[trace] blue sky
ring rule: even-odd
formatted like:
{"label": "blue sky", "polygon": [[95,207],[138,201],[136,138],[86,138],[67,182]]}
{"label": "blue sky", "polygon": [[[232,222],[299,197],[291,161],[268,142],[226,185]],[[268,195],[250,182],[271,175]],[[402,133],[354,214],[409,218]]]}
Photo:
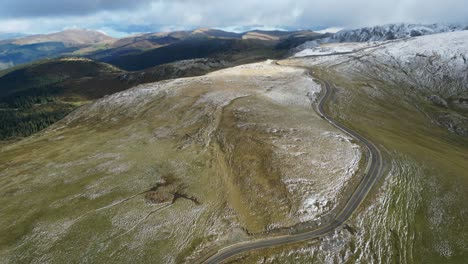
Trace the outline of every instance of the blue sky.
{"label": "blue sky", "polygon": [[294,1],[278,0],[239,0],[233,1],[211,0],[80,0],[0,0],[0,33],[48,33],[70,28],[86,28],[100,30],[114,36],[121,36],[139,32],[176,30],[206,27],[243,30],[252,28],[279,29],[320,29],[330,27],[355,27],[398,22],[421,23],[468,23],[468,0],[462,0],[299,0]]}

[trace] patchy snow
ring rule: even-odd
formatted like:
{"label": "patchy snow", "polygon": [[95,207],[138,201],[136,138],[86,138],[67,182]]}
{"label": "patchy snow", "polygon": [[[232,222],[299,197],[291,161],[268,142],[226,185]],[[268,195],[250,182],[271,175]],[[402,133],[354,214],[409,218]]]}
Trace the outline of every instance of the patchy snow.
{"label": "patchy snow", "polygon": [[409,87],[414,87],[424,92],[429,92],[445,98],[467,96],[468,70],[468,31],[457,31],[383,42],[374,46],[362,49],[357,48],[352,54],[347,54],[304,58],[300,58],[292,65],[302,65],[307,67],[318,65],[329,67],[337,66],[336,70],[347,75],[354,74],[361,76],[369,75],[374,79],[379,79],[387,83],[399,86],[404,82]]}
{"label": "patchy snow", "polygon": [[[362,155],[359,146],[351,142],[351,138],[339,132],[326,131],[320,133],[318,140],[326,142],[329,147],[336,150],[332,152],[323,152],[315,153],[308,151],[303,151],[292,152],[291,155],[299,154],[296,159],[300,158],[306,165],[301,165],[307,168],[310,175],[306,176],[303,172],[295,170],[284,181],[285,184],[292,196],[300,201],[296,213],[299,217],[301,222],[316,220],[333,209],[337,204],[339,194],[350,180],[355,174],[359,167],[359,163]],[[302,146],[305,150],[309,150],[312,146]],[[296,149],[301,150],[300,146],[296,145]],[[313,147],[318,148],[317,143]],[[302,175],[300,178],[295,175]]]}
{"label": "patchy snow", "polygon": [[204,94],[198,99],[194,105],[195,106],[206,104],[211,104],[219,106],[224,106],[228,105],[231,101],[241,97],[247,96],[251,93],[240,91],[212,91],[214,92],[209,92]]}
{"label": "patchy snow", "polygon": [[[18,179],[31,179],[21,186],[22,191],[57,182],[70,185],[87,177],[91,180],[73,193],[67,193],[60,201],[50,201],[50,207],[58,211],[83,198],[105,203],[107,194],[115,201],[91,211],[83,207],[75,222],[78,226],[81,221],[92,221],[94,217],[108,220],[112,224],[103,231],[95,231],[93,225],[79,225],[83,230],[100,236],[93,245],[84,240],[83,245],[90,248],[89,260],[107,244],[108,239],[114,239],[116,245],[125,247],[129,255],[119,255],[118,251],[108,253],[125,262],[130,257],[143,254],[148,246],[167,244],[169,248],[188,249],[195,238],[210,236],[213,240],[223,243],[247,240],[245,231],[253,221],[243,221],[241,217],[245,208],[236,208],[238,199],[225,194],[235,187],[225,184],[218,172],[224,169],[223,157],[219,157],[210,140],[219,140],[224,109],[232,112],[237,117],[229,123],[228,129],[251,130],[266,149],[271,166],[278,172],[278,190],[283,193],[274,201],[264,192],[250,191],[253,198],[241,206],[258,199],[266,198],[262,208],[274,212],[272,221],[265,212],[265,226],[267,230],[317,219],[335,207],[338,194],[353,175],[361,156],[359,149],[343,134],[313,112],[312,104],[321,88],[303,69],[278,65],[275,61],[266,61],[223,70],[199,77],[177,79],[142,85],[101,99],[91,104],[81,107],[49,132],[55,139],[59,133],[77,156],[69,159],[66,154],[59,162],[42,162],[48,153],[36,155],[34,162],[47,165],[23,174]],[[186,192],[200,200],[202,205],[194,205],[191,201],[180,199],[172,205],[154,206],[145,202],[144,192],[160,180],[159,168],[177,177]],[[158,262],[175,263],[174,255],[162,248]],[[204,165],[211,159],[215,167]],[[50,238],[40,236],[36,243]],[[37,252],[46,255],[48,247]],[[251,212],[255,215],[259,209],[256,205]],[[74,235],[75,227],[67,231]],[[80,126],[66,126],[74,122]],[[24,210],[29,210],[31,206],[24,206]],[[42,232],[41,228],[33,232]]]}
{"label": "patchy snow", "polygon": [[295,53],[293,57],[304,57],[309,56],[338,54],[343,53],[347,53],[352,52],[357,50],[375,45],[376,43],[366,42],[364,43],[340,43],[322,44],[312,45],[305,49],[299,52]]}
{"label": "patchy snow", "polygon": [[[307,107],[311,105],[311,101],[315,100],[317,94],[321,91],[321,85],[313,81],[311,77],[301,74],[301,76],[293,76],[288,78],[288,85],[285,85],[285,83],[279,83],[275,85],[270,86],[267,91],[264,95],[273,101],[280,104],[290,106],[300,106]],[[295,89],[289,89],[292,85]]]}
{"label": "patchy snow", "polygon": [[331,43],[376,42],[414,37],[434,34],[460,31],[464,30],[465,26],[459,25],[452,25],[434,24],[428,25],[399,23],[401,24],[391,24],[379,26],[359,28],[357,29],[341,30],[332,35],[332,36],[316,40],[306,42],[293,49],[295,57],[299,57],[315,55],[323,55],[336,53],[341,51],[316,49],[323,44]]}
{"label": "patchy snow", "polygon": [[331,42],[356,42],[379,41],[398,39],[441,33],[448,32],[459,31],[464,29],[464,26],[458,25],[430,24],[431,25],[415,24],[400,23],[396,24],[392,24],[354,29],[340,31],[331,37]]}

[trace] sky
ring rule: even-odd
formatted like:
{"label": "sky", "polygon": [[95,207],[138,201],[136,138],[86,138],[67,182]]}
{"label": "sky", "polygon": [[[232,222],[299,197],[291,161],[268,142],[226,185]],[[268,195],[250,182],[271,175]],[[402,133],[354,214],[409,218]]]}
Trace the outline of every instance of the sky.
{"label": "sky", "polygon": [[414,23],[455,23],[468,24],[468,0],[297,0],[293,1],[281,0],[237,0],[233,1],[217,0],[59,0],[0,0],[0,34],[11,33],[33,34],[55,32],[71,28],[83,28],[99,30],[115,37],[120,37],[134,33],[193,29],[202,27],[217,28],[235,31],[249,30],[253,28],[268,29],[307,29],[318,30],[332,27],[337,28],[349,28],[401,22]]}

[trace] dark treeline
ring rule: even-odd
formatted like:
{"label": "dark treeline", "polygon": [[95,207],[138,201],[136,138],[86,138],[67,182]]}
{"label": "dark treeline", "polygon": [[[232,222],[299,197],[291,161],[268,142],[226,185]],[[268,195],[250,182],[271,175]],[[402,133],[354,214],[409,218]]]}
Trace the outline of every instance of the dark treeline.
{"label": "dark treeline", "polygon": [[40,105],[48,103],[56,102],[56,98],[51,96],[32,96],[28,97],[20,96],[14,96],[16,97],[9,98],[6,100],[1,100],[0,103],[0,108],[11,108],[16,109],[18,108],[27,109],[31,108],[36,105],[40,104]]}
{"label": "dark treeline", "polygon": [[56,95],[59,88],[51,87],[29,89],[22,91],[18,91],[10,95],[3,96],[0,100],[0,140],[10,139],[20,137],[25,137],[35,133],[47,127],[61,119],[72,111],[73,107],[58,101]]}
{"label": "dark treeline", "polygon": [[52,111],[37,111],[33,109],[4,109],[0,110],[0,140],[19,137],[25,137],[37,132],[51,125],[64,117],[71,111],[71,107],[65,107],[55,109]]}

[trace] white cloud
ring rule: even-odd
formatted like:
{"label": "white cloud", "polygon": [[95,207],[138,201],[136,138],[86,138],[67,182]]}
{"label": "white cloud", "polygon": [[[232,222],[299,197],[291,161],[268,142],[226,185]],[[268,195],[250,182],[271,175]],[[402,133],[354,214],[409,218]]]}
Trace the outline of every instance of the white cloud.
{"label": "white cloud", "polygon": [[[0,0],[3,12],[0,11],[0,32],[11,32],[34,33],[56,31],[72,26],[99,29],[105,28],[114,30],[117,35],[121,32],[135,32],[135,28],[142,27],[149,28],[153,31],[163,29],[189,29],[199,27],[209,27],[224,28],[235,27],[242,28],[258,25],[270,28],[292,28],[313,29],[331,27],[351,27],[398,22],[425,23],[443,22],[448,23],[457,22],[468,23],[468,2],[464,0],[396,0],[297,0],[293,1],[281,0],[238,0],[234,1],[216,0],[138,0],[131,1],[115,0],[82,0],[78,1],[70,0],[40,0],[42,7],[38,9],[31,8],[34,4],[26,5],[34,1],[18,0]],[[71,1],[76,10],[70,10]],[[54,5],[52,11],[45,8]]]}
{"label": "white cloud", "polygon": [[315,32],[324,34],[325,33],[335,33],[344,29],[345,28],[339,27],[328,27],[330,28],[326,28],[321,30],[315,30]]}

